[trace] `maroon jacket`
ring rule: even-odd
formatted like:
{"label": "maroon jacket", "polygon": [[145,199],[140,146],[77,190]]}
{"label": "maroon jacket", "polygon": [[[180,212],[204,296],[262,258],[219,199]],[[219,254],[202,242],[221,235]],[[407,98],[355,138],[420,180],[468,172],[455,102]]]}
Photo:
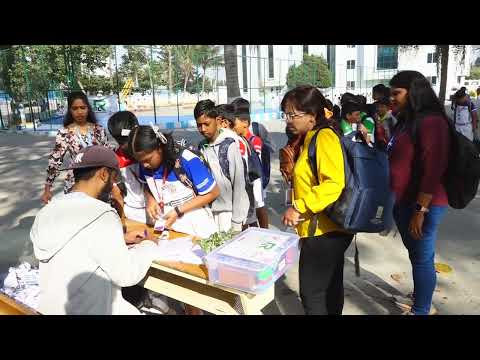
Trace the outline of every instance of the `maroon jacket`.
{"label": "maroon jacket", "polygon": [[396,196],[397,203],[406,202],[415,202],[419,192],[433,195],[431,205],[444,206],[448,205],[448,199],[443,182],[448,165],[450,152],[450,138],[447,120],[440,115],[435,114],[426,116],[422,121],[417,133],[417,142],[415,146],[409,133],[401,130],[396,131],[393,138],[393,145],[389,154],[390,165],[391,187]]}

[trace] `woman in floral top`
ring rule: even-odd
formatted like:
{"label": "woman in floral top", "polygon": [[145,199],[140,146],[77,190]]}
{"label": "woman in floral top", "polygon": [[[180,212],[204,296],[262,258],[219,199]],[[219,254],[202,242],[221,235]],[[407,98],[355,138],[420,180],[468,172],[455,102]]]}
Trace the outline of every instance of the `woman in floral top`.
{"label": "woman in floral top", "polygon": [[[107,139],[105,131],[97,122],[96,118],[86,95],[81,92],[71,92],[68,97],[68,111],[64,120],[64,127],[58,130],[56,137],[55,147],[50,155],[47,170],[47,177],[44,192],[41,198],[44,204],[49,202],[52,197],[51,188],[55,179],[59,174],[65,155],[67,152],[72,160],[82,148],[93,145],[102,145],[107,146]],[[69,170],[66,176],[64,188],[64,192],[68,193],[71,189],[74,183],[73,171]]]}

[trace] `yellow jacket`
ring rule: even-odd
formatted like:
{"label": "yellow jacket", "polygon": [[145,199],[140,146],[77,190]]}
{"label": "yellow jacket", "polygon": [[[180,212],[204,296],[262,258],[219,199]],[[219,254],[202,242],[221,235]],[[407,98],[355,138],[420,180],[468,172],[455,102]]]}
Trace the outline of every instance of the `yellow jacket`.
{"label": "yellow jacket", "polygon": [[319,180],[318,184],[308,162],[308,148],[312,138],[316,130],[310,131],[306,136],[302,150],[296,163],[294,168],[293,181],[293,192],[294,206],[302,215],[300,217],[306,220],[296,226],[299,237],[306,237],[317,236],[336,231],[344,230],[331,221],[322,211],[329,205],[336,201],[340,196],[345,184],[344,165],[342,151],[340,141],[337,135],[330,129],[323,129],[318,134],[316,143],[317,169]]}

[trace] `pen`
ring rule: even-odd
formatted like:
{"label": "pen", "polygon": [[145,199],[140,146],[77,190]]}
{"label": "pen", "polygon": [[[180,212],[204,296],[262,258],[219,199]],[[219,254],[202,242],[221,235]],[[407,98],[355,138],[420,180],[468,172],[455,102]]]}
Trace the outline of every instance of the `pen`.
{"label": "pen", "polygon": [[148,234],[147,230],[145,228],[144,233],[144,237],[147,238]]}

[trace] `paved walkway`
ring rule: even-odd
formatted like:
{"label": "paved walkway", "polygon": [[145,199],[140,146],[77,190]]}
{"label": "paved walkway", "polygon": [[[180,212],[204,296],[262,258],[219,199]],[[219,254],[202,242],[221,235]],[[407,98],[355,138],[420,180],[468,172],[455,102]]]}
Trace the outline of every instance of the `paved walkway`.
{"label": "paved walkway", "polygon": [[[53,146],[53,138],[45,136],[19,135],[0,132],[0,273],[4,272],[11,266],[23,260],[34,262],[32,247],[29,238],[29,232],[35,216],[41,207],[40,198],[45,178],[45,170],[48,156]],[[347,253],[345,265],[345,303],[344,314],[400,314],[387,298],[392,294],[408,293],[412,289],[411,270],[407,255],[399,236],[382,237],[375,235],[360,234],[357,239],[360,253],[361,276],[356,278],[353,263],[354,246],[350,247]],[[436,262],[446,263],[453,268],[453,273],[438,273],[438,286],[434,296],[434,302],[441,314],[480,314],[480,250],[478,234],[480,233],[480,196],[467,209],[460,211],[450,210],[441,228],[438,241]],[[298,296],[298,267],[294,267],[276,283],[276,300],[264,309],[265,314],[304,314]],[[280,222],[283,206],[282,182],[278,168],[278,160],[274,159],[272,166],[272,179],[269,187],[267,204],[269,208],[272,227],[284,230]],[[284,126],[281,122],[271,122],[268,126],[277,145],[281,147],[285,143]],[[198,140],[198,133],[194,130],[184,130],[176,136],[184,136],[192,141]],[[62,190],[62,181],[57,180],[53,191],[58,192]]]}

